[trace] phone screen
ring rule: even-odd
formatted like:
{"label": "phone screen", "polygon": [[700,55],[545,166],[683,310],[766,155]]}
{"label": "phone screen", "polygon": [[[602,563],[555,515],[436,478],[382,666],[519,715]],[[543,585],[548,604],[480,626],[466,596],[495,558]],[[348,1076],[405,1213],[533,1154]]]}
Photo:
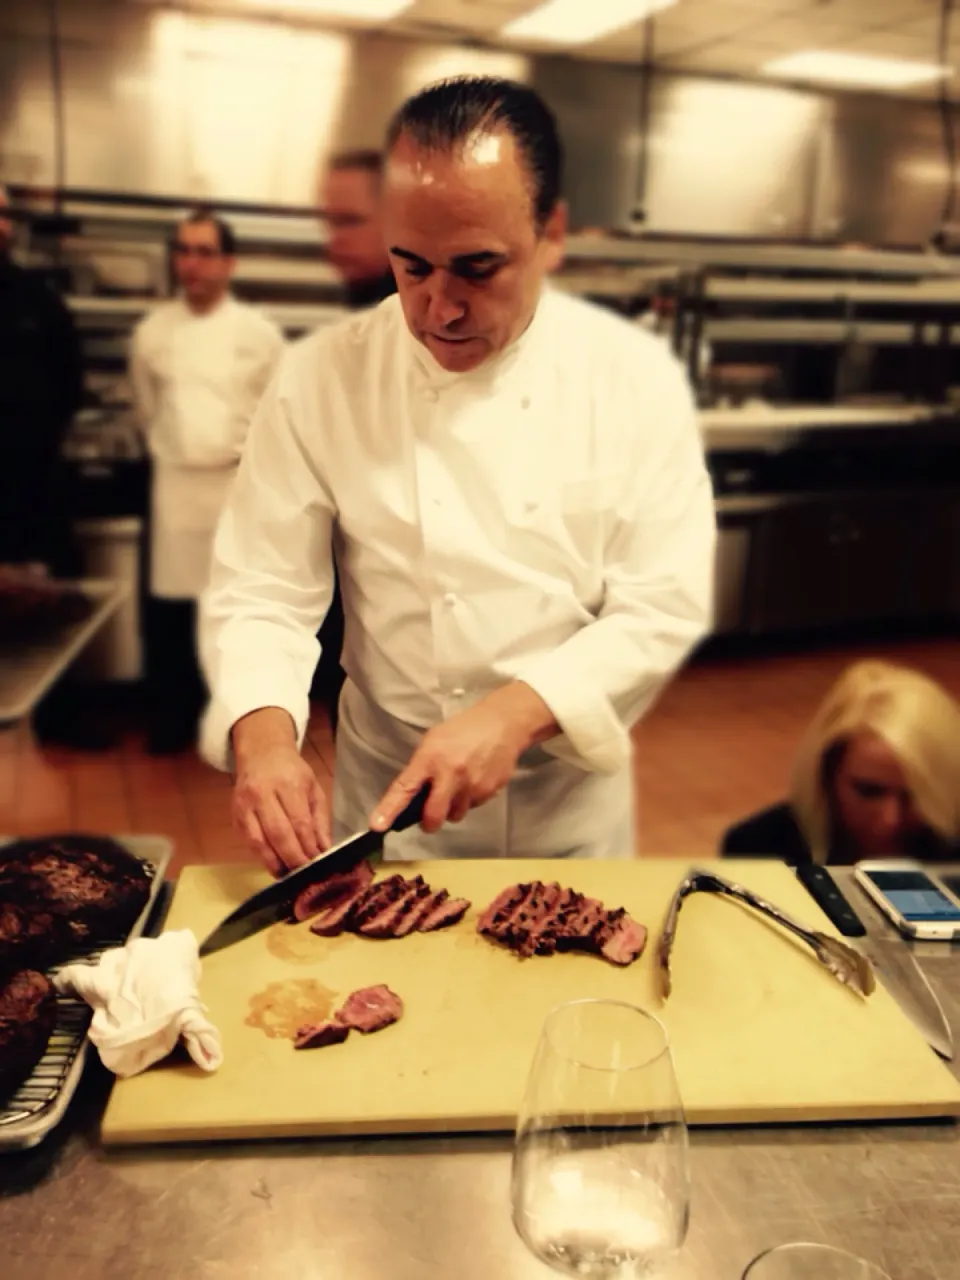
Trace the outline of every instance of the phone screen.
{"label": "phone screen", "polygon": [[865,873],[872,882],[884,895],[905,920],[918,923],[927,922],[960,922],[960,911],[936,886],[922,871],[891,871],[870,871]]}

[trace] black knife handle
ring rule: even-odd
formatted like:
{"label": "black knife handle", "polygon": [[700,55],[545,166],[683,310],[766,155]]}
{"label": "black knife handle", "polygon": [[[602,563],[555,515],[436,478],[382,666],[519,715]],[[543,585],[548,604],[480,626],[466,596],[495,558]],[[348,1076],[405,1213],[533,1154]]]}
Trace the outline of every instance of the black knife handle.
{"label": "black knife handle", "polygon": [[867,930],[849,902],[836,883],[830,872],[825,867],[814,864],[805,864],[795,868],[797,876],[831,922],[843,937],[863,937],[867,935]]}
{"label": "black knife handle", "polygon": [[431,790],[431,784],[424,785],[414,798],[395,820],[389,830],[395,832],[401,832],[421,822],[425,805]]}

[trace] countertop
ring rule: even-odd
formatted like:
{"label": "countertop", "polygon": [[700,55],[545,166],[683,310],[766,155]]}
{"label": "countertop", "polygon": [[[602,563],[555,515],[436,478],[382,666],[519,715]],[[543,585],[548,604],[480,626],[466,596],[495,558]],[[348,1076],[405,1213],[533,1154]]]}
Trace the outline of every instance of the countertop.
{"label": "countertop", "polygon": [[[108,1085],[104,1073],[95,1067],[61,1130],[34,1152],[0,1158],[0,1275],[6,1280],[330,1280],[544,1280],[552,1273],[528,1255],[513,1232],[509,1210],[510,1140],[504,1137],[267,1143],[147,1150],[106,1155],[97,1145],[96,1132]],[[887,1269],[894,1280],[956,1280],[960,1237],[960,1146],[956,1124],[913,1124],[698,1131],[692,1134],[693,1203],[690,1237],[672,1280],[739,1280],[747,1261],[767,1247],[796,1238],[828,1242],[859,1252]],[[955,1028],[960,1029],[960,955],[944,944],[924,944],[916,953]],[[859,894],[854,903],[873,933],[887,928]]]}

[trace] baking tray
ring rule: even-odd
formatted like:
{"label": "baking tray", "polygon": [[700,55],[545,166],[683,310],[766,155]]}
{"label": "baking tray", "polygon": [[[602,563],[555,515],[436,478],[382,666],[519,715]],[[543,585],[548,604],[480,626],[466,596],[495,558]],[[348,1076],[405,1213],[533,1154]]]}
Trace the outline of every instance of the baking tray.
{"label": "baking tray", "polygon": [[78,588],[92,603],[92,610],[84,619],[64,625],[42,641],[4,644],[0,666],[0,725],[25,718],[55,682],[128,597],[129,587],[113,580],[85,579],[63,584]]}
{"label": "baking tray", "polygon": [[[11,1098],[0,1106],[0,1152],[32,1148],[43,1141],[60,1123],[79,1085],[88,1052],[95,1051],[86,1038],[93,1011],[79,998],[59,994],[56,1025],[46,1052],[31,1075]],[[150,897],[142,913],[126,937],[109,940],[96,949],[76,951],[63,964],[50,970],[51,975],[72,962],[97,960],[104,951],[142,935],[160,893],[173,852],[171,840],[156,836],[121,836],[113,837],[118,843],[143,862],[151,874]],[[14,838],[0,835],[0,848]]]}

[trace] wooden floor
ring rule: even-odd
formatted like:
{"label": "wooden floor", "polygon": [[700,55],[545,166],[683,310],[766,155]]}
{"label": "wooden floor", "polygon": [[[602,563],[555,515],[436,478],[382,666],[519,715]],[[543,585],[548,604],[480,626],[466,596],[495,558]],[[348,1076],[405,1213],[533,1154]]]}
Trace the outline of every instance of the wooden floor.
{"label": "wooden floor", "polygon": [[[796,740],[820,698],[847,663],[863,656],[882,656],[921,668],[960,698],[960,644],[939,640],[750,658],[700,660],[681,674],[636,732],[636,776],[640,803],[640,852],[681,857],[702,856],[714,851],[727,824],[782,796]],[[147,833],[168,835],[175,843],[177,864],[237,860],[247,856],[229,821],[229,781],[191,754],[169,759],[150,758],[136,735],[130,735],[120,748],[101,754],[38,749],[26,724],[0,732],[0,834],[38,834],[71,829],[105,834]],[[317,711],[312,720],[305,752],[329,793],[332,784],[333,744],[326,718]]]}

